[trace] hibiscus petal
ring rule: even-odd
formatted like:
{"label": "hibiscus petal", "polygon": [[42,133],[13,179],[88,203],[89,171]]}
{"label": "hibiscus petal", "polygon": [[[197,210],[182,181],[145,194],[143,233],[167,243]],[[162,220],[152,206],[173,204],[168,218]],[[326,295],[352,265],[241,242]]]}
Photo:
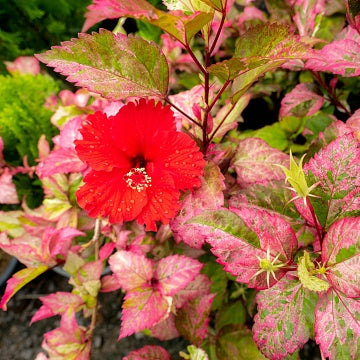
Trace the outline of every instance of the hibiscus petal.
{"label": "hibiscus petal", "polygon": [[156,231],[156,221],[160,221],[165,224],[168,224],[170,219],[175,216],[180,207],[178,200],[180,195],[179,191],[174,186],[173,178],[165,172],[155,172],[152,177],[152,186],[146,189],[148,201],[140,214],[137,218],[137,222],[140,224],[146,224],[146,231]]}
{"label": "hibiscus petal", "polygon": [[[163,139],[161,148],[157,147],[153,147],[151,155],[155,159],[154,164],[155,168],[162,168],[168,172],[173,177],[176,188],[180,190],[192,189],[194,187],[199,187],[201,184],[200,176],[203,175],[206,162],[204,161],[203,156],[196,144],[190,137],[183,133],[174,133],[164,139]],[[158,150],[158,154],[154,153]]]}
{"label": "hibiscus petal", "polygon": [[95,170],[102,171],[100,170],[111,171],[113,167],[126,168],[131,168],[130,163],[126,155],[117,148],[111,140],[111,120],[104,114],[100,112],[95,112],[97,113],[88,116],[85,123],[80,130],[83,140],[75,140],[76,150],[80,159],[85,162]]}
{"label": "hibiscus petal", "polygon": [[159,147],[162,143],[154,143],[154,137],[160,132],[176,131],[175,121],[170,106],[162,107],[161,103],[155,104],[154,100],[147,101],[141,98],[138,104],[130,103],[120,109],[116,116],[108,118],[112,120],[112,136],[113,140],[117,145],[120,150],[126,152],[128,156],[136,157],[140,154],[144,154],[146,148],[155,146]]}
{"label": "hibiscus petal", "polygon": [[113,223],[133,220],[140,214],[147,202],[147,193],[144,191],[140,192],[127,186],[125,182],[124,177],[126,170],[115,169],[110,172],[100,171],[91,171],[84,179],[85,184],[78,190],[76,194],[79,205],[86,210],[91,217],[103,216],[104,217],[109,216],[109,221]]}

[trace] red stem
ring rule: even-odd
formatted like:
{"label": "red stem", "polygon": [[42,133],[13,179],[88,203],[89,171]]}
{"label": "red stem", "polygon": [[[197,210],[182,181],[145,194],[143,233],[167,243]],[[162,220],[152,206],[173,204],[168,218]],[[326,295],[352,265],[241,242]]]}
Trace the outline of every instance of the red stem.
{"label": "red stem", "polygon": [[321,76],[318,72],[312,71],[314,72],[312,72],[315,78],[321,87],[327,92],[329,96],[329,100],[336,106],[344,110],[344,111],[349,117],[352,116],[352,113],[347,110],[346,108],[340,101],[337,97],[336,92],[329,86],[325,83]]}
{"label": "red stem", "polygon": [[203,66],[198,60],[192,50],[188,44],[186,44],[185,47],[189,54],[192,58],[195,63],[203,74],[207,73],[207,71]]}
{"label": "red stem", "polygon": [[211,57],[212,52],[213,52],[218,40],[222,30],[226,17],[226,10],[227,0],[226,0],[224,6],[222,13],[222,16],[220,24],[216,34],[214,40],[212,44],[209,53]]}
{"label": "red stem", "polygon": [[226,120],[229,115],[235,107],[236,105],[236,103],[235,102],[232,106],[221,121],[211,135],[209,139],[209,143],[211,142],[214,137],[216,133],[220,128]]}
{"label": "red stem", "polygon": [[186,113],[174,104],[166,97],[164,99],[167,103],[178,111],[190,121],[198,126],[202,128],[202,126],[201,124]]}

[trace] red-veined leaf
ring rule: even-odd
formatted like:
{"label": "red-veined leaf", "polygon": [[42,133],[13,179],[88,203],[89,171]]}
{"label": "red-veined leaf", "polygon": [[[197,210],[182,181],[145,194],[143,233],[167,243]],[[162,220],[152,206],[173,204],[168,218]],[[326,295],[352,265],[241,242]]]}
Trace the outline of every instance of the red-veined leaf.
{"label": "red-veined leaf", "polygon": [[158,46],[139,37],[130,36],[128,37],[119,33],[115,34],[101,28],[99,33],[87,34],[79,34],[79,38],[64,42],[60,46],[56,46],[42,54],[38,54],[37,58],[63,75],[67,76],[67,80],[98,94],[106,98],[117,100],[131,96],[148,96],[163,97],[168,91],[168,65],[165,57]]}
{"label": "red-veined leaf", "polygon": [[145,286],[144,286],[128,291],[124,298],[125,300],[122,306],[122,322],[119,339],[123,338],[137,332],[153,326],[166,318],[170,310],[172,301],[171,302],[171,297],[165,297],[159,292],[154,290],[151,285]]}
{"label": "red-veined leaf", "polygon": [[[295,235],[288,222],[276,214],[271,214],[264,210],[249,207],[241,209],[221,210],[204,212],[204,214],[193,218],[189,221],[197,232],[201,234],[212,247],[212,251],[218,258],[218,262],[224,265],[226,271],[237,277],[237,281],[245,283],[250,287],[255,287],[259,289],[264,289],[275,284],[286,273],[281,264],[291,263],[297,248],[297,241]],[[261,263],[265,263],[279,266],[273,269],[273,274],[261,267]]]}
{"label": "red-veined leaf", "polygon": [[224,199],[223,190],[225,189],[224,178],[217,165],[209,162],[204,169],[205,173],[201,180],[202,182],[201,186],[186,196],[182,203],[182,206],[177,216],[171,221],[170,226],[176,241],[178,242],[182,241],[193,248],[200,249],[205,241],[204,237],[197,233],[194,233],[195,229],[186,223],[192,217],[200,214],[205,210],[215,210],[220,208],[224,203]]}
{"label": "red-veined leaf", "polygon": [[139,287],[146,286],[147,283],[150,283],[153,276],[153,260],[147,259],[144,255],[136,254],[128,251],[120,250],[113,255],[109,258],[110,267],[122,288],[127,291],[132,290]]}
{"label": "red-veined leaf", "polygon": [[208,331],[209,317],[212,302],[216,294],[209,294],[195,299],[191,301],[184,305],[184,307],[179,310],[175,319],[175,323],[177,328],[182,335],[183,336],[194,344],[200,346],[206,335]]}
{"label": "red-veined leaf", "polygon": [[276,166],[276,164],[287,166],[288,164],[288,156],[282,152],[269,146],[264,140],[256,138],[247,138],[239,142],[232,164],[237,174],[237,182],[242,185],[245,183],[255,183],[268,181],[285,179],[285,176],[280,167]]}
{"label": "red-veined leaf", "polygon": [[94,0],[93,4],[89,5],[88,10],[85,16],[86,18],[82,31],[85,31],[98,22],[107,19],[111,19],[123,17],[129,17],[144,21],[158,27],[173,36],[183,44],[187,44],[198,31],[212,19],[213,13],[197,12],[186,17],[182,12],[164,12],[156,8],[145,0]]}
{"label": "red-veined leaf", "polygon": [[351,77],[360,75],[360,41],[359,34],[354,30],[352,31],[343,32],[339,34],[345,36],[341,39],[336,40],[326,45],[309,59],[306,64],[306,68],[315,71],[325,71],[341,75],[345,77]]}
{"label": "red-veined leaf", "polygon": [[157,290],[166,296],[173,296],[179,291],[183,289],[198,276],[203,265],[199,261],[185,256],[177,255],[174,255],[161,259],[157,262],[156,269],[154,273],[154,278],[158,281]]}
{"label": "red-veined leaf", "polygon": [[333,223],[323,241],[322,252],[322,261],[325,267],[329,267],[326,273],[326,277],[333,287],[346,295],[347,297],[356,298],[360,297],[360,217],[354,218],[345,218]]}
{"label": "red-veined leaf", "polygon": [[304,169],[308,186],[320,182],[311,193],[320,198],[310,198],[318,219],[323,227],[328,230],[333,222],[343,217],[359,214],[360,204],[360,148],[358,140],[352,132],[338,137],[328,145],[320,150],[308,163],[304,165]]}
{"label": "red-veined leaf", "polygon": [[305,59],[309,57],[311,53],[311,47],[299,36],[294,34],[288,26],[278,23],[267,23],[255,26],[239,38],[235,46],[234,59],[246,60],[248,71],[235,78],[232,89],[233,93],[232,100],[235,103],[250,87],[256,80],[266,72],[273,70],[290,60],[297,59]]}
{"label": "red-veined leaf", "polygon": [[280,118],[287,116],[295,116],[300,117],[309,116],[314,114],[321,108],[324,101],[324,97],[316,93],[316,86],[312,83],[299,83],[293,90],[287,94],[285,96],[281,102]]}
{"label": "red-veined leaf", "polygon": [[171,356],[170,355],[165,349],[160,346],[154,345],[148,345],[141,348],[141,349],[130,352],[127,356],[122,359],[124,360],[171,360]]}
{"label": "red-veined leaf", "polygon": [[75,294],[66,292],[58,292],[42,297],[39,297],[43,304],[40,308],[34,315],[31,320],[30,324],[43,319],[57,315],[64,314],[66,311],[69,315],[69,310],[75,312],[79,310],[80,306],[84,304],[84,303],[81,297]]}
{"label": "red-veined leaf", "polygon": [[254,338],[259,348],[266,357],[273,360],[279,360],[292,353],[297,349],[302,347],[311,337],[313,332],[314,312],[317,296],[313,293],[303,287],[302,285],[294,275],[289,273],[270,289],[259,292],[256,298],[258,313],[254,316],[255,323],[253,327]]}

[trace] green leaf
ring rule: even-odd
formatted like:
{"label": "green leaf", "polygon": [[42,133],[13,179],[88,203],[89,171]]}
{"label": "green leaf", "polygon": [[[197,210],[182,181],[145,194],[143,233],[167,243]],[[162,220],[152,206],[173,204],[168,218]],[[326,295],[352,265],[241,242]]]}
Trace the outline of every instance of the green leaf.
{"label": "green leaf", "polygon": [[218,359],[225,360],[266,360],[266,357],[261,354],[252,338],[252,334],[250,330],[245,327],[237,325],[238,326],[228,326],[222,329],[218,335],[216,350],[217,355]]}
{"label": "green leaf", "polygon": [[208,357],[206,353],[203,349],[195,347],[194,345],[191,345],[187,346],[187,352],[188,350],[189,354],[187,354],[181,351],[179,354],[181,357],[187,360],[208,360]]}
{"label": "green leaf", "polygon": [[165,57],[158,46],[139,37],[117,34],[101,29],[99,33],[87,34],[80,34],[78,39],[74,39],[63,43],[42,54],[36,55],[38,59],[50,66],[56,71],[67,76],[67,80],[110,99],[120,99],[132,96],[153,96],[162,98],[166,95],[168,88],[168,65]]}
{"label": "green leaf", "polygon": [[247,68],[246,62],[238,58],[231,58],[233,59],[225,60],[224,61],[211,65],[208,69],[209,73],[217,77],[222,80],[226,81],[235,79],[239,74],[239,73],[244,71],[248,71],[248,66]]}
{"label": "green leaf", "polygon": [[211,211],[204,211],[202,215],[196,216],[190,219],[187,223],[206,225],[214,229],[217,229],[234,236],[238,238],[245,238],[247,243],[255,247],[260,248],[260,242],[258,237],[255,232],[249,229],[244,223],[242,219],[233,212],[224,208],[223,210]]}
{"label": "green leaf", "polygon": [[299,258],[298,270],[298,276],[300,281],[304,287],[310,290],[317,292],[325,291],[329,289],[330,285],[328,282],[312,274],[312,269],[313,271],[315,264],[309,259],[309,254],[305,251],[303,256]]}
{"label": "green leaf", "polygon": [[246,309],[241,301],[236,301],[222,307],[216,314],[215,324],[215,328],[218,330],[222,328],[227,325],[244,325],[246,318]]}
{"label": "green leaf", "polygon": [[283,151],[289,147],[290,143],[288,138],[288,134],[282,127],[279,122],[274,124],[263,127],[257,130],[249,131],[245,132],[240,135],[240,139],[244,138],[253,137],[259,138],[265,140],[268,144],[270,146],[277,149]]}
{"label": "green leaf", "polygon": [[250,87],[256,80],[266,72],[274,70],[289,60],[296,59],[304,59],[308,57],[310,48],[301,38],[293,33],[288,26],[278,23],[260,24],[252,28],[246,33],[238,39],[235,47],[234,58],[245,59],[248,65],[249,71],[237,77],[234,81],[232,91],[233,91],[232,102],[235,103]]}
{"label": "green leaf", "polygon": [[[212,303],[211,309],[214,310],[220,308],[224,300],[226,292],[228,281],[227,276],[221,265],[217,263],[213,260],[207,259],[204,266],[201,271],[202,273],[207,275],[212,282],[211,287],[211,293],[215,293],[216,295]],[[212,255],[207,255],[210,256],[214,259]]]}

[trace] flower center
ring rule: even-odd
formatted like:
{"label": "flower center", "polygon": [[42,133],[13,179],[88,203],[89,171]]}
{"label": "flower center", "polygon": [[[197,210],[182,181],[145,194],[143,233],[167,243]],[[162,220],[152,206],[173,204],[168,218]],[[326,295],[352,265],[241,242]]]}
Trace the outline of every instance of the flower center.
{"label": "flower center", "polygon": [[137,167],[135,168],[131,168],[129,172],[125,175],[124,174],[124,179],[128,187],[129,187],[140,192],[145,188],[150,187],[151,185],[151,178],[146,172],[145,168],[143,167]]}

